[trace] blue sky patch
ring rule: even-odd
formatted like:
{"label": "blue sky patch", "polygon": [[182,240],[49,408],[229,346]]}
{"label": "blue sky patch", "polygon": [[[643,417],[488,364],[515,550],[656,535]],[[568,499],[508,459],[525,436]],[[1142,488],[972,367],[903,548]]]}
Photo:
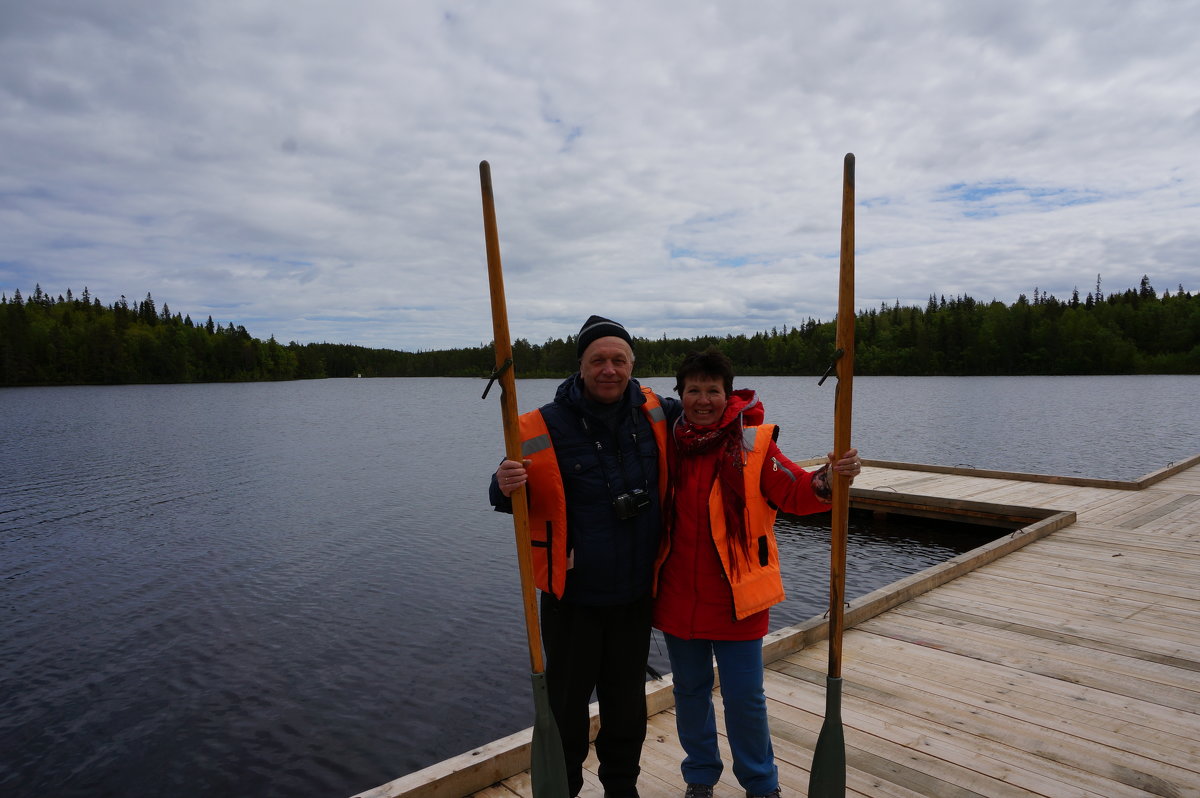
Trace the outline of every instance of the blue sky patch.
{"label": "blue sky patch", "polygon": [[963,205],[962,212],[965,217],[984,218],[1025,211],[1047,211],[1070,206],[1094,203],[1104,199],[1100,193],[1089,189],[1058,186],[1029,186],[1010,179],[987,182],[951,184],[937,191],[936,201],[959,203]]}
{"label": "blue sky patch", "polygon": [[684,259],[697,260],[713,264],[719,267],[736,268],[756,262],[752,257],[743,255],[729,255],[713,252],[706,252],[677,247],[669,247],[668,251],[671,260]]}

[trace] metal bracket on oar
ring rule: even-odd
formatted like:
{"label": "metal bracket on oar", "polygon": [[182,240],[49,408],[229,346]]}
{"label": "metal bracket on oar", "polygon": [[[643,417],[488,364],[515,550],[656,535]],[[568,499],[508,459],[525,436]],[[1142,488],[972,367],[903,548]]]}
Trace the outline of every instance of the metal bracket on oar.
{"label": "metal bracket on oar", "polygon": [[481,399],[486,399],[491,388],[498,378],[507,370],[513,366],[513,360],[509,358],[498,368],[493,370],[488,383],[482,395]]}
{"label": "metal bracket on oar", "polygon": [[[826,609],[825,613],[821,617],[826,619],[830,616],[831,609]],[[850,601],[843,600],[844,608],[848,608],[852,605]]]}
{"label": "metal bracket on oar", "polygon": [[818,383],[818,387],[822,386],[828,377],[835,372],[838,360],[840,360],[844,354],[844,350],[841,348],[837,348],[834,353],[832,361],[822,377],[820,379]]}

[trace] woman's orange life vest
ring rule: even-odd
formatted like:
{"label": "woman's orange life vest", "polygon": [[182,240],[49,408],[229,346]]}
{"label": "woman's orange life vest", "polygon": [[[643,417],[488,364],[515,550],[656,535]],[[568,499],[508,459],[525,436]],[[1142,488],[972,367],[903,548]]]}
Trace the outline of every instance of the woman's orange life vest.
{"label": "woman's orange life vest", "polygon": [[[550,592],[559,599],[564,595],[569,564],[566,497],[558,461],[549,432],[539,409],[519,416],[522,457],[529,461],[527,493],[529,509],[530,541],[535,583],[540,590]],[[660,508],[665,497],[668,481],[666,416],[657,395],[649,387],[641,387],[647,401],[641,407],[651,426],[658,451],[658,487]]]}
{"label": "woman's orange life vest", "polygon": [[[744,523],[748,532],[749,550],[729,544],[720,480],[714,480],[708,501],[711,535],[732,593],[735,619],[739,621],[785,600],[774,527],[777,511],[761,492],[761,474],[763,468],[784,468],[768,455],[777,430],[777,425],[764,424],[757,427],[747,427],[743,432]],[[655,568],[656,594],[658,574],[670,551],[670,542],[664,539],[660,549]]]}

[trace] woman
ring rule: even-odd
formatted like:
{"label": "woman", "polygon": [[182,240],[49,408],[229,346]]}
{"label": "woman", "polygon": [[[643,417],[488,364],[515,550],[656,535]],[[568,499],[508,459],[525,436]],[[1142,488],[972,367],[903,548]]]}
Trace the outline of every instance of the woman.
{"label": "woman", "polygon": [[749,797],[780,795],[768,724],[763,684],[762,639],[768,631],[768,607],[785,599],[773,526],[777,509],[798,515],[827,511],[832,498],[829,467],[851,478],[861,469],[855,448],[811,474],[788,460],[773,442],[778,429],[763,423],[763,411],[752,390],[732,390],[733,372],[730,360],[714,348],[686,357],[676,375],[684,416],[676,422],[668,450],[671,475],[665,529],[656,564],[654,626],[664,632],[673,673],[678,735],[686,755],[681,768],[687,787],[685,798],[710,798],[722,771],[712,699],[714,654],[719,669],[727,735],[733,758],[733,772]]}

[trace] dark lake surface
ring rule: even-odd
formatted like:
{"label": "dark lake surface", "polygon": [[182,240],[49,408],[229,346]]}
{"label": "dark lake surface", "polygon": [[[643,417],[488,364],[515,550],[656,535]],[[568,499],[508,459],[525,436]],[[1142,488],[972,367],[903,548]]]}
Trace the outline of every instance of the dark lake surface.
{"label": "dark lake surface", "polygon": [[[501,457],[498,398],[480,401],[481,379],[383,379],[205,385],[0,389],[0,629],[0,794],[8,796],[347,796],[530,725],[532,709],[511,519],[486,506],[486,479]],[[1122,479],[1135,478],[1200,451],[1197,376],[1050,378],[856,378],[854,442],[867,458]],[[856,516],[849,549],[848,597],[854,597],[981,543],[918,523],[881,525]],[[832,383],[818,389],[815,378],[749,378],[737,385],[758,388],[770,420],[783,425],[780,446],[795,459],[823,455],[832,440]],[[827,516],[779,521],[789,600],[772,612],[772,629],[822,613],[826,600]],[[522,410],[549,400],[557,380],[520,381]],[[651,653],[659,670],[669,669],[658,642]],[[673,380],[644,380],[664,394]]]}

